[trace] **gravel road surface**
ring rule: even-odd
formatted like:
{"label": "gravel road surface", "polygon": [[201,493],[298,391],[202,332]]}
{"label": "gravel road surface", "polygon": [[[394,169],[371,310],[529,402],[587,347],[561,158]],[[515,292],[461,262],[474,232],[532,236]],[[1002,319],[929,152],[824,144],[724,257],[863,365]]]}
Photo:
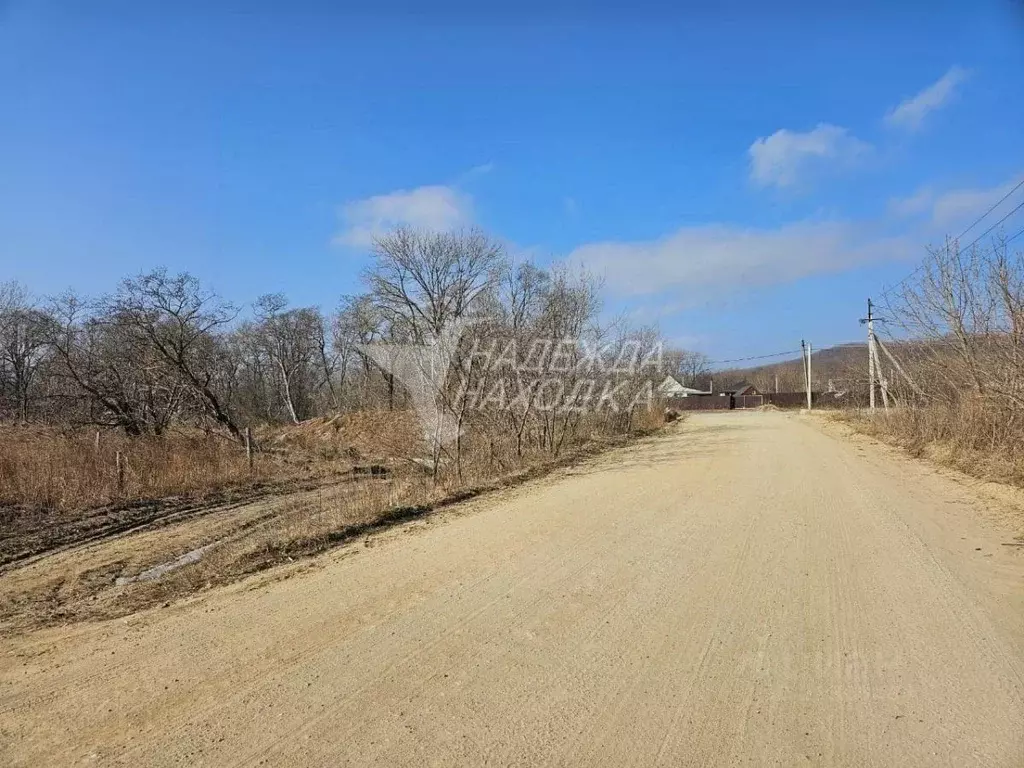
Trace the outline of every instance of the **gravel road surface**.
{"label": "gravel road surface", "polygon": [[701,413],[664,433],[529,484],[501,492],[296,566],[126,619],[37,631],[4,639],[0,665],[0,765],[397,765],[1024,766],[1024,548],[1011,544],[1021,529],[1013,512],[983,501],[971,485],[863,439],[849,439],[807,418],[782,413]]}

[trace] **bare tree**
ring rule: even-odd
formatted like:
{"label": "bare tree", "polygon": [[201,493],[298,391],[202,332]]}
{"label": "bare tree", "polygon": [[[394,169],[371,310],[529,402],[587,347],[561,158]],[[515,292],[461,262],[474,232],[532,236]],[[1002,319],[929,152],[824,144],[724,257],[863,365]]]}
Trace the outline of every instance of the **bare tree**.
{"label": "bare tree", "polygon": [[333,341],[336,354],[342,360],[357,359],[360,367],[357,385],[360,389],[357,398],[358,405],[365,405],[372,397],[371,392],[375,376],[385,383],[388,408],[395,408],[395,381],[390,369],[380,368],[365,351],[367,345],[390,340],[388,333],[389,329],[382,314],[371,297],[367,295],[343,297],[341,306],[335,320]]}
{"label": "bare tree", "polygon": [[[488,305],[488,296],[496,287],[504,260],[503,247],[479,231],[439,233],[418,232],[408,228],[400,228],[376,239],[372,250],[373,261],[364,274],[368,300],[374,308],[374,316],[383,335],[390,344],[433,345],[445,334],[456,332],[457,326]],[[458,408],[442,385],[435,428],[440,429],[443,422],[441,411],[450,412]],[[444,446],[439,434],[432,438],[433,464],[437,467]],[[460,464],[462,444],[459,437],[455,447],[456,465]],[[438,371],[419,371],[424,379],[434,380]],[[393,381],[389,373],[389,402],[393,397]]]}
{"label": "bare tree", "polygon": [[24,287],[16,283],[2,283],[0,287],[0,397],[9,401],[11,410],[24,422],[29,418],[30,402],[38,372],[49,358],[50,353],[48,341],[52,335],[53,320],[49,315],[37,307]]}
{"label": "bare tree", "polygon": [[377,238],[373,247],[373,262],[364,274],[368,292],[393,337],[421,343],[430,335],[437,336],[450,324],[467,316],[478,299],[496,284],[504,256],[502,247],[477,230],[454,233],[426,233],[400,227],[394,232]]}
{"label": "bare tree", "polygon": [[326,337],[323,318],[317,308],[287,309],[287,299],[281,294],[267,294],[259,298],[254,305],[257,322],[256,332],[266,354],[278,372],[281,396],[292,422],[297,423],[311,415],[315,390],[331,376],[326,351]]}
{"label": "bare tree", "polygon": [[686,351],[680,360],[678,370],[682,380],[681,383],[685,386],[701,389],[705,389],[709,385],[711,373],[710,360],[704,353],[692,351]]}
{"label": "bare tree", "polygon": [[102,300],[101,305],[106,322],[114,323],[123,329],[132,342],[150,349],[155,360],[184,387],[200,411],[224,428],[236,439],[242,440],[242,432],[217,390],[219,369],[218,345],[222,340],[218,337],[238,315],[237,310],[229,303],[202,287],[197,279],[185,272],[171,277],[163,268],[123,281],[115,294]]}
{"label": "bare tree", "polygon": [[668,347],[663,351],[662,362],[665,373],[674,377],[684,386],[700,389],[706,389],[710,382],[711,373],[710,360],[704,353],[682,349],[677,347]]}
{"label": "bare tree", "polygon": [[989,247],[975,246],[964,252],[954,240],[939,249],[932,249],[916,278],[901,285],[898,291],[887,298],[888,312],[897,328],[917,342],[903,347],[911,365],[918,371],[917,378],[927,382],[929,395],[952,402],[963,397],[965,390],[979,398],[1009,402],[1016,408],[1024,408],[1024,255],[1009,252],[1005,240],[997,240]]}
{"label": "bare tree", "polygon": [[128,435],[139,435],[148,432],[159,434],[181,410],[185,390],[176,377],[169,376],[152,354],[152,350],[126,328],[101,312],[96,304],[85,302],[73,293],[67,293],[51,301],[52,326],[49,343],[55,357],[54,377],[64,383],[59,399],[64,403],[63,411],[74,420],[96,425],[122,428]]}
{"label": "bare tree", "polygon": [[280,293],[259,297],[248,319],[190,275],[157,270],[124,280],[113,293],[92,301],[67,293],[40,310],[20,288],[0,285],[0,415],[47,416],[60,423],[100,425],[124,430],[129,435],[158,435],[175,425],[219,427],[238,440],[242,425],[301,421],[331,409],[375,407],[417,408],[435,434],[427,434],[436,478],[453,470],[461,480],[465,457],[479,458],[481,445],[491,461],[512,465],[532,454],[557,455],[595,430],[631,429],[635,407],[595,414],[599,387],[611,386],[632,403],[651,387],[635,369],[614,370],[613,362],[626,350],[656,347],[657,333],[600,322],[600,281],[582,270],[507,263],[501,244],[478,231],[434,233],[400,229],[377,240],[364,278],[365,294],[346,297],[329,323],[317,307],[292,308]]}

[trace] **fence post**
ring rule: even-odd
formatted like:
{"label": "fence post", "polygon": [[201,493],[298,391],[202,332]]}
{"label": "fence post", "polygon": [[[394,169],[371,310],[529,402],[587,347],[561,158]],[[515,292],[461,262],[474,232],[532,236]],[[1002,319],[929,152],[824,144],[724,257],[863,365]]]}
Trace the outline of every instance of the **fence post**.
{"label": "fence post", "polygon": [[124,493],[125,465],[125,461],[122,453],[119,449],[116,453],[117,488],[119,494]]}
{"label": "fence post", "polygon": [[95,434],[94,445],[94,451],[98,454],[100,450],[100,431],[96,430]]}
{"label": "fence post", "polygon": [[250,427],[246,427],[244,434],[246,455],[248,464],[249,471],[252,472],[254,467],[254,460],[252,446],[251,431]]}

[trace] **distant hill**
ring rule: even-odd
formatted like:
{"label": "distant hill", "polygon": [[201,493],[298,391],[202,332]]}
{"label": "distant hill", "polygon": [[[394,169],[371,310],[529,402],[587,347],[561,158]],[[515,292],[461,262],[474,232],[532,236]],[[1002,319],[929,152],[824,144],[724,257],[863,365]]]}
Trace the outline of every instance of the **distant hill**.
{"label": "distant hill", "polygon": [[[812,388],[816,391],[827,391],[831,380],[834,389],[848,389],[867,392],[867,343],[857,342],[839,345],[813,352],[811,361],[812,375]],[[776,391],[776,377],[778,382],[778,392],[802,391],[805,387],[802,361],[799,356],[791,359],[743,368],[724,369],[713,373],[716,389],[741,381],[747,381],[762,391],[771,392]]]}

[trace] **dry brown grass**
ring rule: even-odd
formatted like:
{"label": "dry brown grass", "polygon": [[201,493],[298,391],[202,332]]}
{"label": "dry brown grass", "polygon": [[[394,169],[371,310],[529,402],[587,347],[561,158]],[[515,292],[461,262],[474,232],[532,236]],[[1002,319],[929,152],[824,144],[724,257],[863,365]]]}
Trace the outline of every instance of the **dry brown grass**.
{"label": "dry brown grass", "polygon": [[[222,439],[180,435],[131,438],[115,434],[102,434],[97,450],[94,434],[32,427],[0,427],[0,504],[37,508],[63,510],[101,506],[115,501],[207,492],[248,480],[249,472],[244,453],[235,445]],[[116,464],[117,451],[125,456],[124,489],[119,491]]]}
{"label": "dry brown grass", "polygon": [[[129,437],[117,432],[101,432],[97,448],[95,430],[62,430],[33,426],[0,426],[0,505],[33,510],[80,510],[147,499],[184,496],[201,497],[224,490],[256,484],[341,475],[362,461],[382,461],[416,454],[419,439],[413,415],[405,412],[370,411],[310,420],[294,427],[257,429],[254,436],[258,447],[251,472],[242,446],[219,435],[180,430],[161,436]],[[124,457],[124,484],[119,489],[116,456],[119,451]]]}
{"label": "dry brown grass", "polygon": [[[54,551],[39,559],[28,559],[4,572],[0,585],[0,634],[46,624],[124,615],[277,565],[292,562],[480,493],[540,475],[652,431],[663,423],[663,413],[652,413],[634,421],[628,435],[608,428],[606,421],[586,422],[557,458],[535,448],[519,459],[508,442],[493,441],[485,432],[475,431],[469,440],[462,479],[449,470],[438,481],[409,462],[398,462],[386,477],[351,477],[310,490],[234,503],[202,506],[196,514],[136,530],[128,535],[108,537],[95,545]],[[371,451],[372,444],[405,449],[416,434],[384,435],[376,416],[343,420],[341,427],[324,419],[294,428],[277,443],[298,443],[291,450],[312,453],[319,445],[341,445],[344,441],[372,440],[356,451]],[[199,547],[207,548],[199,561],[165,573],[160,578],[119,584],[117,579],[132,579]],[[412,420],[395,423],[394,431],[417,427]]]}
{"label": "dry brown grass", "polygon": [[[94,433],[25,427],[0,428],[0,566],[59,548],[206,514],[210,509],[247,502],[269,494],[286,494],[358,477],[360,466],[399,483],[406,477],[422,478],[425,465],[412,462],[427,455],[415,414],[403,411],[368,411],[314,419],[289,427],[257,429],[254,467],[250,468],[243,447],[222,437],[178,431],[159,437],[130,438],[115,433],[102,434],[97,445]],[[467,424],[460,451],[447,450],[436,473],[429,472],[430,493],[422,492],[408,503],[420,503],[436,494],[451,494],[558,458],[588,444],[622,432],[626,426],[592,414],[581,418],[563,435],[558,431],[555,451],[549,434],[536,430],[527,435],[520,452],[506,425],[485,419]],[[661,423],[664,414],[653,412],[634,418],[630,431],[642,431]],[[123,484],[118,482],[117,454],[124,456]]]}
{"label": "dry brown grass", "polygon": [[964,398],[953,404],[936,403],[928,406],[895,408],[888,411],[877,409],[873,414],[866,410],[837,413],[836,417],[842,419],[860,431],[904,448],[914,456],[925,457],[978,478],[1024,487],[1024,416],[1011,407],[996,401],[973,398]]}

